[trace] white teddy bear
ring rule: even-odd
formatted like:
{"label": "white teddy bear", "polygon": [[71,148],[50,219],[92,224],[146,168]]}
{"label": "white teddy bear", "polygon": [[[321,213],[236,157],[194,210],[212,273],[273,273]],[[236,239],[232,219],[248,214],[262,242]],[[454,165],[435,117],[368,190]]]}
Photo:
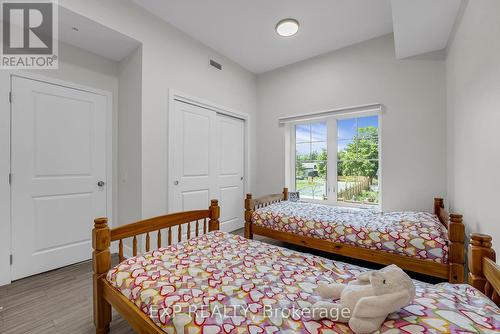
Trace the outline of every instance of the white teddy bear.
{"label": "white teddy bear", "polygon": [[324,299],[341,299],[336,303],[325,301],[318,301],[312,307],[313,319],[329,318],[329,315],[336,314],[335,320],[330,317],[331,320],[348,323],[351,329],[357,334],[371,333],[379,329],[389,314],[394,312],[407,305],[415,298],[415,287],[411,278],[401,269],[394,264],[377,271],[369,271],[357,275],[356,280],[352,281],[347,284],[334,284],[320,283],[316,291]]}

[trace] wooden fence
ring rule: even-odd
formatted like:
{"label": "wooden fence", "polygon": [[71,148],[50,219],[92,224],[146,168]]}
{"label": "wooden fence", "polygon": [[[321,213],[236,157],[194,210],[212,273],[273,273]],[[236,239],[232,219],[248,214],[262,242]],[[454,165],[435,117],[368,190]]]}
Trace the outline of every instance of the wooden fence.
{"label": "wooden fence", "polygon": [[350,201],[356,196],[360,194],[365,190],[369,190],[371,185],[370,182],[370,177],[359,176],[357,178],[356,176],[356,181],[349,182],[349,183],[346,188],[341,191],[338,192],[338,196],[337,196],[339,201]]}

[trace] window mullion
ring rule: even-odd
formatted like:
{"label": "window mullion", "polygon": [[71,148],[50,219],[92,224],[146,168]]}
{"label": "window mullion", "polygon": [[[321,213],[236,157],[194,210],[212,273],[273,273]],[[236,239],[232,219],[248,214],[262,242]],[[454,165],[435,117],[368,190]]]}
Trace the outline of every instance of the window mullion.
{"label": "window mullion", "polygon": [[296,129],[295,125],[291,125],[289,129],[290,146],[289,149],[290,154],[289,158],[290,168],[289,183],[291,190],[292,191],[296,191],[296,160],[297,162],[296,155]]}
{"label": "window mullion", "polygon": [[328,195],[327,193],[328,202],[333,204],[337,203],[337,138],[337,122],[336,118],[330,117],[327,121],[327,152],[328,150],[327,159],[328,157],[327,166],[327,185]]}

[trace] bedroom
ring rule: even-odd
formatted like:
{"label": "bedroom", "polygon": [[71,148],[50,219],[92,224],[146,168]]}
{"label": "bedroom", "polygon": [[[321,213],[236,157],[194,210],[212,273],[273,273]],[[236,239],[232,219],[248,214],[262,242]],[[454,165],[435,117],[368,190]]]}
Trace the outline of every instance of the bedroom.
{"label": "bedroom", "polygon": [[[423,1],[395,0],[319,1],[313,6],[303,1],[176,1],[60,0],[54,20],[58,69],[6,68],[4,61],[0,73],[1,118],[0,201],[0,333],[94,333],[93,298],[109,303],[92,291],[92,231],[94,218],[107,217],[113,240],[110,250],[114,268],[120,254],[126,257],[202,234],[216,228],[264,241],[262,253],[269,243],[327,258],[376,270],[393,262],[408,272],[412,278],[431,282],[466,283],[471,271],[478,280],[474,286],[484,289],[482,256],[493,257],[500,235],[495,207],[499,182],[495,176],[500,162],[496,124],[500,117],[494,104],[500,97],[498,1]],[[399,211],[417,211],[432,216],[431,232],[440,233],[441,246],[412,247],[427,253],[395,254],[367,239],[337,235],[339,239],[326,240],[304,228],[282,213],[276,224],[300,230],[259,229],[254,210],[267,210],[269,202],[287,201],[272,204],[280,210],[290,210],[297,191],[305,205],[315,205],[342,218],[362,211],[365,223],[382,222]],[[122,229],[126,240],[119,242],[119,228],[134,222],[171,213],[203,210],[183,229],[149,221],[137,235]],[[113,313],[111,332],[132,332],[142,325]],[[29,101],[40,94],[46,115],[40,119],[22,111],[35,108]],[[469,253],[469,242],[473,233],[492,235],[492,249],[486,238],[474,245],[480,249]],[[280,28],[298,29],[293,36],[279,36]],[[88,119],[88,105],[101,112]],[[31,322],[21,318],[20,312],[31,312]],[[211,206],[210,199],[219,199],[218,205]],[[107,330],[100,319],[100,332]]]}

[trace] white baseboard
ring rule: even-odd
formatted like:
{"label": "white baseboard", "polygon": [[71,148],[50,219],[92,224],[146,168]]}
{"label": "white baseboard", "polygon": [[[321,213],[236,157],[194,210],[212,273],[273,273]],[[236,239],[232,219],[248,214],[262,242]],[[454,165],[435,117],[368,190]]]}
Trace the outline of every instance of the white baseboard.
{"label": "white baseboard", "polygon": [[244,227],[244,222],[234,221],[230,221],[232,222],[226,222],[221,224],[220,229],[221,231],[228,232],[232,232],[236,230],[240,229]]}

